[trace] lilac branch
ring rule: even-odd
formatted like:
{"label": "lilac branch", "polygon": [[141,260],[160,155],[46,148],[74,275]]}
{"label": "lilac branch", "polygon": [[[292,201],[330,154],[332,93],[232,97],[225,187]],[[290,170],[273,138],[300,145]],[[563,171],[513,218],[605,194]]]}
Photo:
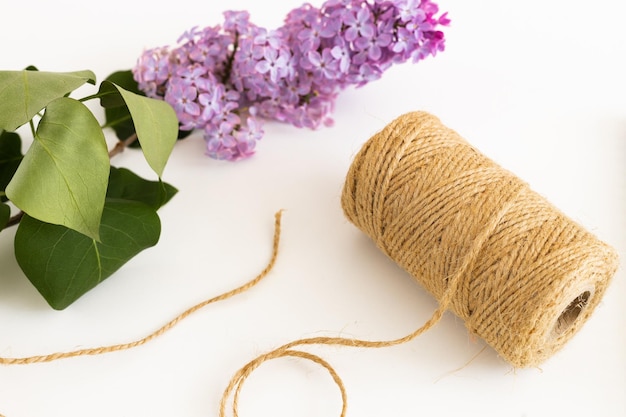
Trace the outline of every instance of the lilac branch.
{"label": "lilac branch", "polygon": [[238,160],[253,155],[256,141],[263,136],[260,119],[269,119],[289,123],[297,127],[315,128],[331,125],[335,99],[341,90],[351,86],[360,87],[380,78],[390,66],[410,61],[417,62],[444,50],[445,42],[441,27],[450,24],[446,13],[439,15],[438,6],[430,0],[389,0],[384,2],[369,0],[326,0],[319,9],[308,3],[289,12],[282,26],[273,31],[251,24],[248,12],[225,11],[223,25],[190,30],[180,37],[178,46],[149,49],[141,56],[133,72],[140,89],[150,97],[163,99],[173,106],[184,130],[203,129],[206,142],[206,154],[217,159]]}

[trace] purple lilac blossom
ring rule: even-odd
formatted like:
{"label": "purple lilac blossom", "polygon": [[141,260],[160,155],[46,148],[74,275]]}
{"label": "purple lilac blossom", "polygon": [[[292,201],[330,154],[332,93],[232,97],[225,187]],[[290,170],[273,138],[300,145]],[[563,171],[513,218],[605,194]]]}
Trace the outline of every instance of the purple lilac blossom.
{"label": "purple lilac blossom", "polygon": [[340,91],[350,86],[360,87],[379,78],[390,66],[408,61],[417,62],[444,50],[445,40],[441,27],[450,24],[446,13],[439,15],[438,5],[429,0],[326,0],[319,9],[308,3],[289,12],[280,28],[270,30],[254,25],[245,11],[225,11],[223,24],[202,29],[195,27],[182,34],[176,46],[167,46],[146,50],[139,58],[132,72],[139,87],[147,96],[164,99],[175,109],[182,130],[201,129],[204,133],[207,155],[216,159],[239,160],[253,155],[257,141],[263,136],[262,119],[270,119],[312,129],[331,125],[335,99]]}

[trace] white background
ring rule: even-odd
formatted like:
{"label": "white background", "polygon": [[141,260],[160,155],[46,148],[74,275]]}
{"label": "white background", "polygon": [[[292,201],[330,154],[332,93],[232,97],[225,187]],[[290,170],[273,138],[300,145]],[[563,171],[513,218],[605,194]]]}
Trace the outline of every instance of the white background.
{"label": "white background", "polygon": [[[135,350],[33,365],[0,367],[0,413],[9,417],[216,416],[221,394],[232,374],[247,361],[292,339],[320,335],[339,335],[380,340],[398,338],[412,331],[431,315],[436,302],[343,216],[339,200],[344,178],[355,152],[374,133],[401,113],[418,109],[432,112],[490,157],[512,171],[573,218],[626,255],[626,31],[622,1],[527,1],[521,2],[441,0],[440,7],[448,11],[453,24],[446,30],[447,50],[431,60],[394,67],[371,85],[342,92],[337,102],[334,127],[311,131],[268,122],[254,158],[240,163],[217,162],[203,155],[203,141],[199,134],[177,144],[163,178],[181,190],[160,212],[163,225],[161,241],[64,311],[53,311],[25,278],[13,258],[14,228],[0,233],[0,356],[24,356],[132,341],[152,331],[188,307],[247,281],[263,268],[270,253],[274,212],[285,208],[280,256],[275,271],[250,292],[203,309],[163,336]],[[377,350],[331,347],[311,348],[335,366],[348,388],[348,416],[544,416],[567,415],[626,416],[626,330],[625,275],[622,267],[593,317],[568,345],[539,369],[514,370],[489,348],[460,370],[485,344],[469,336],[462,322],[449,313],[432,331],[405,345]],[[4,1],[0,9],[1,69],[17,70],[31,64],[48,71],[93,70],[100,80],[115,70],[131,68],[144,48],[173,43],[185,29],[221,23],[224,9],[249,9],[254,23],[271,28],[279,26],[284,15],[301,1],[260,1],[92,2],[50,1]],[[242,393],[240,416],[339,416],[341,397],[325,370],[305,361],[283,359],[263,365],[248,381]],[[114,165],[128,167],[147,178],[155,178],[138,152],[128,151],[113,160]]]}

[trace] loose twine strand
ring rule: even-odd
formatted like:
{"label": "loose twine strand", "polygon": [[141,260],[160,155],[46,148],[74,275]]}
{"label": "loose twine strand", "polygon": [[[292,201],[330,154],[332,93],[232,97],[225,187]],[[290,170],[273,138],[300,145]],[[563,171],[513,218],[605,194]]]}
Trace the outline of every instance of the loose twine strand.
{"label": "loose twine strand", "polygon": [[[342,404],[340,417],[345,417],[347,408],[347,395],[344,383],[332,365],[320,356],[293,348],[309,345],[336,345],[365,348],[376,348],[389,347],[410,341],[434,326],[442,317],[448,303],[447,297],[440,301],[440,305],[433,314],[420,328],[405,336],[394,340],[382,341],[361,340],[352,338],[334,337],[325,337],[303,338],[285,344],[267,353],[261,355],[249,362],[234,374],[223,394],[219,408],[219,417],[225,417],[229,399],[232,395],[232,415],[237,417],[240,394],[244,383],[254,370],[266,362],[275,359],[287,357],[294,357],[314,362],[327,370],[340,391]],[[144,337],[131,342],[112,345],[24,357],[0,357],[0,365],[23,365],[48,362],[80,356],[93,356],[131,349],[143,345],[164,334],[189,316],[210,304],[231,298],[248,290],[255,286],[269,274],[275,265],[278,256],[281,231],[282,210],[275,213],[274,233],[271,257],[264,269],[253,279],[240,286],[192,306],[158,329]],[[449,294],[453,293],[459,280],[455,277],[450,280]],[[457,277],[464,272],[459,270]],[[482,243],[477,240],[477,247]],[[469,260],[465,265],[471,265]]]}
{"label": "loose twine strand", "polygon": [[18,358],[0,357],[0,365],[21,365],[47,362],[79,356],[98,355],[131,349],[145,344],[162,335],[170,330],[179,323],[189,316],[208,305],[231,298],[248,290],[256,285],[268,275],[273,268],[277,260],[280,238],[282,210],[275,214],[273,245],[270,260],[262,271],[254,278],[242,285],[212,298],[203,301],[189,308],[155,331],[140,339],[131,342],[93,348],[88,348],[62,352]]}

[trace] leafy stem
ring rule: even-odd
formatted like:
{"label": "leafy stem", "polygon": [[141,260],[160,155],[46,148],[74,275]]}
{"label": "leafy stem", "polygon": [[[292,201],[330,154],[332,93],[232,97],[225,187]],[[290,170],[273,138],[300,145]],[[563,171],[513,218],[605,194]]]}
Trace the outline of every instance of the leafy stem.
{"label": "leafy stem", "polygon": [[[69,94],[86,83],[95,85],[95,74],[90,71],[56,73],[24,70],[20,71],[0,71],[0,230],[17,225],[14,240],[15,259],[24,274],[53,308],[62,310],[110,275],[138,253],[156,244],[160,235],[161,225],[157,210],[177,193],[177,189],[161,181],[162,173],[177,138],[179,122],[172,107],[164,101],[146,97],[135,89],[130,71],[116,73],[100,84],[98,92],[79,99],[70,98]],[[159,181],[148,181],[127,170],[111,166],[111,158],[141,138],[141,150],[147,162],[159,177]],[[84,101],[98,99],[105,110],[106,121],[101,124]],[[22,142],[17,128],[28,125],[34,139],[24,155],[21,150]],[[103,129],[112,126],[121,142],[108,149]],[[116,80],[130,88],[120,87]]]}
{"label": "leafy stem", "polygon": [[110,95],[116,94],[116,91],[110,90],[112,91],[100,91],[97,93],[79,99],[80,102],[85,102],[89,100],[94,99],[101,98]]}
{"label": "leafy stem", "polygon": [[122,141],[118,141],[114,147],[109,151],[109,158],[111,158],[120,153],[123,152],[124,149],[129,146],[137,140],[137,135],[138,134],[134,133],[131,135],[126,139]]}
{"label": "leafy stem", "polygon": [[113,127],[122,123],[129,120],[133,120],[130,114],[128,114],[123,117],[116,119],[117,120],[107,121],[103,126],[102,124],[102,129],[109,128]]}
{"label": "leafy stem", "polygon": [[29,124],[33,138],[36,136],[36,132],[34,124],[32,119],[30,119],[29,122]]}
{"label": "leafy stem", "polygon": [[16,225],[20,222],[24,214],[24,212],[23,211],[19,211],[17,214],[11,217],[5,226],[5,229]]}

